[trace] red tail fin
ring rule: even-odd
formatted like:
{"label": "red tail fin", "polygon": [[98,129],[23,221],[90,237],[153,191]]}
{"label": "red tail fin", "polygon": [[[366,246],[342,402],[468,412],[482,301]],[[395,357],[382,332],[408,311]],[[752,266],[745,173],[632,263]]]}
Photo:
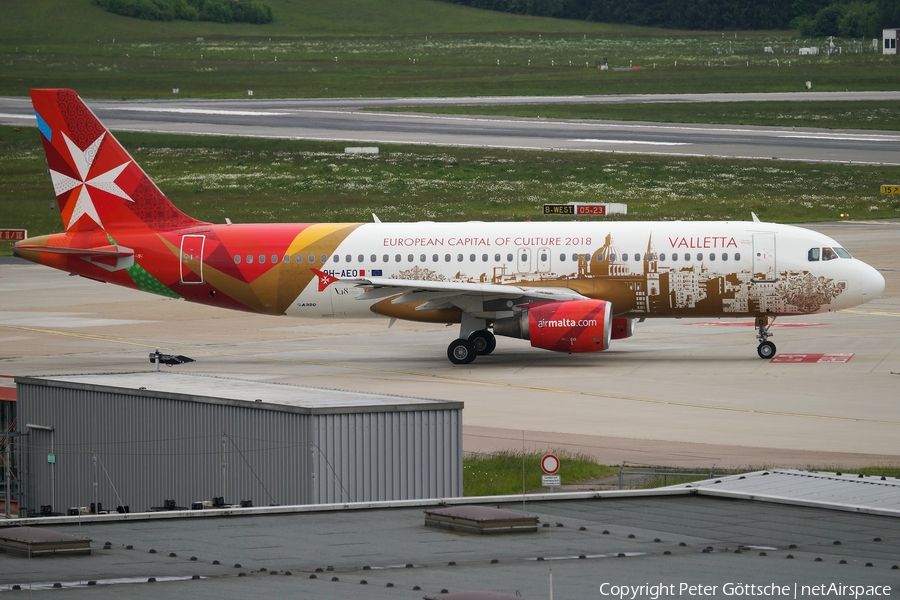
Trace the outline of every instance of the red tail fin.
{"label": "red tail fin", "polygon": [[169,230],[187,227],[201,223],[176,209],[74,91],[66,89],[39,89],[30,92],[64,226],[67,231],[88,231],[99,228],[106,230],[149,228],[153,230]]}

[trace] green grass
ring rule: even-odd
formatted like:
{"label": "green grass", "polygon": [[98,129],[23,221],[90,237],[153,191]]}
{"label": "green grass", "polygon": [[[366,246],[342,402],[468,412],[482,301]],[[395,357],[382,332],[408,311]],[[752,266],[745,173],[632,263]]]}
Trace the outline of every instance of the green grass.
{"label": "green grass", "polygon": [[[513,452],[506,451],[486,456],[472,456],[463,458],[463,490],[465,496],[482,496],[519,494],[523,492],[523,466],[525,475],[525,491],[542,490],[541,481],[542,472],[540,464],[542,454]],[[554,452],[560,459],[561,466],[558,474],[562,484],[571,484],[586,480],[617,474],[617,468],[598,464],[588,455]]]}
{"label": "green grass", "polygon": [[896,467],[867,467],[860,469],[852,469],[848,471],[854,474],[860,474],[874,476],[883,476],[897,479],[900,478],[900,467],[894,466]]}
{"label": "green grass", "polygon": [[777,126],[839,128],[851,129],[900,130],[900,110],[895,101],[814,102],[752,102],[694,103],[603,104],[531,105],[438,107],[403,107],[376,110],[385,110],[450,114],[495,115],[568,119],[583,119],[683,123],[706,123]]}
{"label": "green grass", "polygon": [[[900,59],[873,53],[850,52],[852,40],[837,40],[844,53],[799,58],[795,50],[805,45],[822,45],[820,40],[797,39],[789,32],[712,33],[671,31],[495,13],[431,0],[272,0],[277,22],[267,25],[143,21],[107,13],[87,0],[7,0],[0,5],[4,32],[0,47],[0,95],[25,95],[30,87],[71,87],[87,98],[172,97],[172,88],[179,88],[181,97],[244,97],[250,88],[256,98],[469,95],[534,95],[685,92],[800,91],[812,80],[814,90],[894,90],[900,88]],[[606,56],[614,66],[643,65],[641,72],[600,71],[592,65]],[[764,46],[774,46],[776,54],[764,54]]]}
{"label": "green grass", "polygon": [[[344,144],[231,137],[183,136],[121,132],[116,136],[179,209],[210,222],[288,222],[369,221],[374,211],[383,221],[553,220],[540,214],[542,203],[606,201],[627,203],[629,220],[716,219],[748,220],[753,210],[763,219],[785,223],[836,220],[843,211],[858,219],[900,217],[900,198],[880,194],[881,183],[900,181],[900,167],[887,167],[570,152],[549,152],[383,145],[379,155],[343,154]],[[26,227],[33,236],[62,230],[46,164],[37,129],[0,127],[0,227]],[[11,244],[3,244],[0,253],[10,254]]]}

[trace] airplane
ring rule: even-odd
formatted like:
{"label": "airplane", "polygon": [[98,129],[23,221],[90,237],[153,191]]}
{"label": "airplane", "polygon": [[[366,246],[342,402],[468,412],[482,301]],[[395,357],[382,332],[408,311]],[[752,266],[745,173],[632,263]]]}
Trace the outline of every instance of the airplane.
{"label": "airplane", "polygon": [[567,353],[607,351],[610,341],[632,337],[636,323],[649,318],[754,318],[758,357],[768,360],[777,354],[770,329],[775,317],[830,312],[870,302],[884,290],[885,281],[876,269],[854,258],[835,240],[804,228],[754,221],[692,222],[540,222],[380,223],[321,223],[215,224],[195,220],[175,207],[72,89],[35,89],[31,97],[65,232],[28,238],[14,245],[15,256],[95,280],[218,307],[275,315],[322,318],[378,317],[459,325],[459,336],[448,345],[447,356],[453,364],[466,364],[495,350],[497,335],[528,340],[533,347]]}

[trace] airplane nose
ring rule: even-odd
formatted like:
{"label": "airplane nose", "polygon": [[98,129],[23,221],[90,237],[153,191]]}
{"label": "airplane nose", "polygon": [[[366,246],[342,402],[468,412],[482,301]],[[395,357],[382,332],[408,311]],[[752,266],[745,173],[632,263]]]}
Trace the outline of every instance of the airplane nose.
{"label": "airplane nose", "polygon": [[885,279],[876,269],[868,265],[864,265],[862,276],[862,303],[868,302],[878,297],[883,291],[885,287]]}

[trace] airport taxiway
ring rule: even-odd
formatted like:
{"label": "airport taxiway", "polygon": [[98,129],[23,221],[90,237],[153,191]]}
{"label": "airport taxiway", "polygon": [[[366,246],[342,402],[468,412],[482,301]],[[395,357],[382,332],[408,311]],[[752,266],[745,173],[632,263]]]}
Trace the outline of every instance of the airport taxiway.
{"label": "airport taxiway", "polygon": [[90,281],[13,258],[0,259],[0,374],[19,375],[152,370],[147,354],[155,349],[190,356],[198,362],[175,368],[184,371],[334,388],[465,401],[464,450],[471,452],[511,449],[562,449],[594,455],[601,461],[701,467],[797,466],[842,467],[900,463],[900,411],[896,410],[900,394],[900,221],[820,223],[809,227],[836,238],[854,255],[881,270],[887,282],[883,295],[871,303],[839,313],[780,319],[773,338],[780,353],[836,355],[830,362],[790,363],[760,360],[756,355],[753,327],[747,321],[651,320],[638,325],[635,337],[615,342],[607,353],[567,356],[531,348],[526,341],[500,338],[496,353],[463,367],[449,364],[445,346],[456,336],[458,328],[399,322],[389,329],[386,320],[299,320],[234,312],[177,301]]}
{"label": "airport taxiway", "polygon": [[[111,130],[321,140],[373,144],[415,144],[514,149],[743,158],[882,165],[899,165],[896,149],[900,137],[896,132],[780,127],[601,121],[594,120],[467,116],[361,110],[400,106],[439,106],[492,105],[516,103],[620,103],[791,100],[897,100],[900,92],[830,92],[801,94],[694,94],[542,97],[318,99],[260,100],[87,100],[90,107]],[[0,123],[32,126],[36,125],[29,98],[0,97]]]}

